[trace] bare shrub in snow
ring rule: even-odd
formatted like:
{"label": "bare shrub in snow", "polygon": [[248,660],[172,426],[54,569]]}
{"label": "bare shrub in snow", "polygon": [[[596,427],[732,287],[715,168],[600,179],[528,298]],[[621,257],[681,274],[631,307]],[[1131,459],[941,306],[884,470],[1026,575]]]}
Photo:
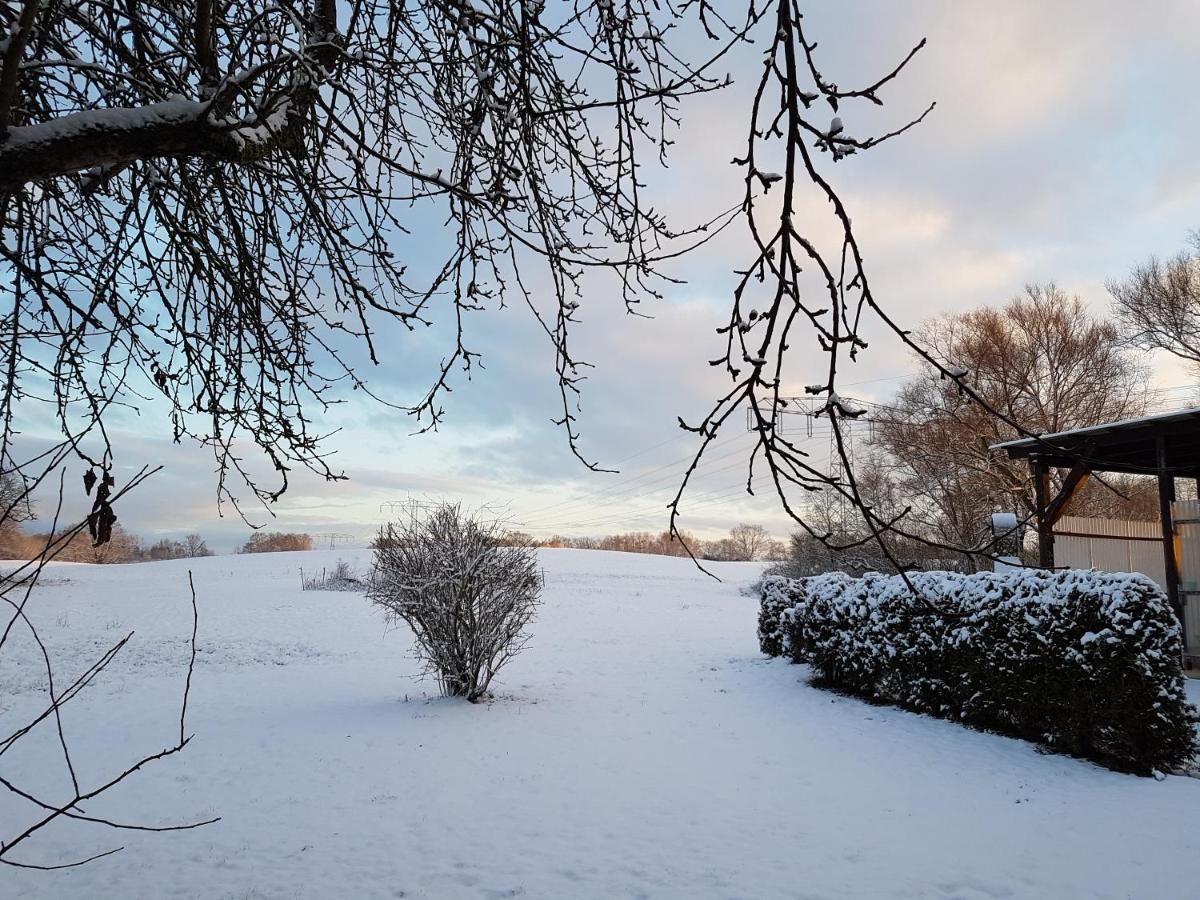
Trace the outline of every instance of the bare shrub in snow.
{"label": "bare shrub in snow", "polygon": [[497,671],[525,648],[529,637],[524,630],[535,614],[544,582],[533,545],[514,543],[503,525],[464,511],[460,504],[443,504],[422,519],[407,523],[389,523],[382,528],[376,542],[375,567],[367,596],[392,619],[408,623],[416,639],[416,655],[437,678],[443,695],[464,697],[474,703],[485,694]]}
{"label": "bare shrub in snow", "polygon": [[301,570],[302,591],[362,591],[366,589],[367,584],[345,560],[339,559],[333,568],[329,570],[322,568],[319,573],[306,574]]}

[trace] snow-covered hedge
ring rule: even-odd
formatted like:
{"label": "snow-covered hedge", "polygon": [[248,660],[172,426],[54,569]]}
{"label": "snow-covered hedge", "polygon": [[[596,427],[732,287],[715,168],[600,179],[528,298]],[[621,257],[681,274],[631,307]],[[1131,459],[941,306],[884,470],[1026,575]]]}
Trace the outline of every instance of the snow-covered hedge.
{"label": "snow-covered hedge", "polygon": [[1196,710],[1186,702],[1181,664],[1180,626],[1162,590],[1142,575],[1078,571],[1022,570],[1007,574],[912,573],[909,579],[937,611],[914,597],[901,577],[873,573],[857,579],[837,573],[796,580],[773,576],[763,579],[759,634],[762,652],[809,663],[823,683],[867,698],[1033,740],[1057,750],[1140,773],[1184,764],[1196,751]]}

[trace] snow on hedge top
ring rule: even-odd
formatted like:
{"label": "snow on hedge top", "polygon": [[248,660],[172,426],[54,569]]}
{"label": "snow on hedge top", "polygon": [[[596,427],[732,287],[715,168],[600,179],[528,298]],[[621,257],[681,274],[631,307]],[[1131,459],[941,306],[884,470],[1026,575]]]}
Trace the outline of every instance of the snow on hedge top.
{"label": "snow on hedge top", "polygon": [[[907,579],[921,596],[939,606],[952,606],[964,611],[989,608],[1007,604],[1030,604],[1060,605],[1075,597],[1086,595],[1099,599],[1099,612],[1107,618],[1119,619],[1129,615],[1134,606],[1141,614],[1147,601],[1169,607],[1166,595],[1151,579],[1139,573],[1112,573],[1095,570],[1063,570],[1017,569],[1006,573],[984,572],[969,575],[949,572],[908,573]],[[909,585],[902,576],[870,572],[857,580],[837,571],[802,579],[804,602],[820,601],[876,607],[913,597]],[[790,579],[773,576],[764,581],[764,593],[769,590],[793,596]]]}

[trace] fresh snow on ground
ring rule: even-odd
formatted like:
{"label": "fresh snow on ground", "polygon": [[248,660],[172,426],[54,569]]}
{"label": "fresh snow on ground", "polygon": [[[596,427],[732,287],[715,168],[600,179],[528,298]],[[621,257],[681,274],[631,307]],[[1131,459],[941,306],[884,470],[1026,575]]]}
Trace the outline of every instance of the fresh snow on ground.
{"label": "fresh snow on ground", "polygon": [[[1195,896],[1200,877],[1200,779],[1172,776],[1160,781],[1117,774],[1077,760],[1041,754],[1030,744],[830,694],[806,685],[806,669],[760,656],[755,639],[757,601],[740,591],[759,573],[755,564],[718,564],[719,583],[679,559],[590,551],[542,550],[548,586],[531,645],[502,675],[494,703],[477,705],[437,698],[408,655],[408,631],[387,629],[360,594],[300,591],[300,574],[347,557],[363,569],[369,553],[283,553],[121,566],[56,566],[30,606],[50,649],[74,674],[127,630],[137,633],[106,674],[68,711],[67,726],[85,784],[174,739],[190,622],[186,572],[194,569],[200,610],[200,646],[188,723],[196,738],[181,756],[155,764],[87,812],[155,824],[221,815],[216,825],[177,834],[112,833],[65,822],[28,848],[25,860],[46,863],[122,845],[125,851],[81,868],[53,873],[0,869],[0,896],[51,898],[925,898],[1151,898]],[[6,724],[44,700],[40,661],[27,641],[0,655],[0,723]],[[65,783],[48,729],[0,759],[0,774],[58,797]],[[10,835],[18,807],[0,798],[0,834]]]}

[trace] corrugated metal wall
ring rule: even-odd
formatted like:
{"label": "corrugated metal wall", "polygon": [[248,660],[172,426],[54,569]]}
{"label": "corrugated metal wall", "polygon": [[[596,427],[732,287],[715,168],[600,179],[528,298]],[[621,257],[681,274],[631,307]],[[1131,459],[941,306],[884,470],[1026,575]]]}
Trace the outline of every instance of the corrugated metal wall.
{"label": "corrugated metal wall", "polygon": [[[1092,568],[1113,572],[1141,572],[1166,589],[1161,526],[1156,522],[1098,519],[1063,516],[1055,526],[1055,565],[1073,568]],[[1175,542],[1181,582],[1180,586],[1189,655],[1200,655],[1200,501],[1177,501],[1171,506],[1175,528]]]}
{"label": "corrugated metal wall", "polygon": [[1161,541],[1162,533],[1159,523],[1127,520],[1098,519],[1064,516],[1055,524],[1055,565],[1073,568],[1095,568],[1103,571],[1143,573],[1165,588],[1165,566]]}

